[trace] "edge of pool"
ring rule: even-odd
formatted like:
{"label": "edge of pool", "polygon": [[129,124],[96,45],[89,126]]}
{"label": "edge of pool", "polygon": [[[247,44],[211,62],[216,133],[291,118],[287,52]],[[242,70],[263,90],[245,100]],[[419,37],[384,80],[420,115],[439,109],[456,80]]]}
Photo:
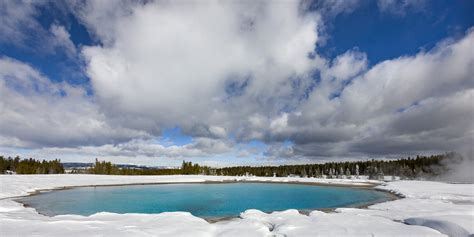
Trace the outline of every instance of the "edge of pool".
{"label": "edge of pool", "polygon": [[[87,187],[102,187],[125,186],[152,185],[181,184],[215,184],[238,183],[262,183],[285,184],[307,185],[318,186],[322,186],[343,187],[361,189],[368,189],[386,193],[389,200],[378,200],[357,204],[350,205],[345,207],[322,208],[298,210],[299,213],[303,215],[308,215],[315,210],[329,213],[333,212],[338,208],[351,208],[366,209],[370,206],[375,204],[388,202],[404,198],[406,198],[401,194],[392,192],[388,190],[375,188],[378,186],[383,185],[387,182],[382,180],[382,183],[366,183],[362,182],[354,184],[348,183],[334,183],[310,182],[288,181],[270,181],[248,180],[240,180],[232,179],[234,180],[211,181],[189,182],[163,182],[141,183],[117,184],[91,185],[85,185],[67,186],[44,189],[40,189],[30,192],[26,195],[4,198],[2,199],[9,199],[21,204],[26,208],[33,208],[39,215],[51,217],[51,216],[41,213],[35,208],[18,200],[23,197],[38,195],[47,192]],[[227,221],[242,217],[238,216],[212,217],[201,217],[195,216],[210,223],[214,223],[222,221]],[[273,212],[267,212],[261,211],[268,214]]]}

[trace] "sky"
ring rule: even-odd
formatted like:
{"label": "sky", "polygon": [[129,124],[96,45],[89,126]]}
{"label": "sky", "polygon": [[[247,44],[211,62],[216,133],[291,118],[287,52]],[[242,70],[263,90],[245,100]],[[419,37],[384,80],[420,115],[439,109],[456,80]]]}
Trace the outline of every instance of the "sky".
{"label": "sky", "polygon": [[474,1],[380,0],[274,1],[142,1],[138,0],[108,1],[18,1],[0,0],[0,154],[7,156],[33,157],[39,159],[60,159],[64,162],[90,162],[96,159],[122,163],[156,166],[177,166],[184,160],[212,166],[296,164],[368,159],[386,159],[457,151],[471,156],[474,142]]}

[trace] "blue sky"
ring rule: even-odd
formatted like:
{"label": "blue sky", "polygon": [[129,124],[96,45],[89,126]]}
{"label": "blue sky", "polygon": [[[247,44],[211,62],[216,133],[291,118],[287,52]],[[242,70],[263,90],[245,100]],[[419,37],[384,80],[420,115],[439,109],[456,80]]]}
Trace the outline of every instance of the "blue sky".
{"label": "blue sky", "polygon": [[[0,53],[4,104],[11,104],[3,111],[13,115],[2,120],[0,151],[9,155],[37,156],[48,159],[59,157],[68,161],[86,161],[99,157],[119,162],[155,165],[174,165],[185,159],[213,165],[301,163],[343,159],[383,158],[411,154],[424,154],[463,149],[472,126],[468,121],[461,121],[467,133],[459,133],[459,129],[449,130],[444,115],[436,114],[430,106],[443,106],[455,114],[470,113],[469,107],[449,109],[451,104],[464,104],[463,98],[472,92],[472,82],[466,77],[472,70],[462,68],[463,64],[470,65],[470,56],[457,55],[457,48],[472,47],[470,28],[474,25],[474,1],[380,1],[364,1],[314,2],[310,4],[261,2],[253,4],[218,4],[213,8],[200,3],[186,4],[179,2],[167,5],[160,2],[140,3],[124,1],[114,5],[87,1],[67,3],[41,2],[2,2],[0,8],[5,23],[0,29]],[[432,75],[441,75],[435,71],[436,66],[450,65],[451,61],[461,65],[451,76],[441,76],[425,90],[421,88]],[[427,115],[432,116],[433,124],[422,131],[399,128],[402,121],[416,123]],[[396,102],[384,97],[384,93],[407,95],[405,100]],[[435,137],[424,144],[413,142],[428,135]],[[375,150],[370,146],[380,146],[377,141],[394,144]],[[387,83],[396,80],[401,84],[391,91]],[[373,98],[384,102],[377,108],[363,100],[375,102]],[[420,89],[403,88],[402,79]],[[375,93],[366,98],[349,96],[369,94],[362,89]],[[442,148],[437,145],[442,139],[449,140]],[[370,78],[379,73],[383,78],[378,81]],[[410,71],[417,62],[421,71]],[[223,17],[221,22],[215,22],[215,17]],[[24,88],[20,92],[11,88]],[[194,22],[192,17],[202,18]]]}
{"label": "blue sky", "polygon": [[371,64],[375,64],[381,61],[398,57],[405,55],[411,55],[415,54],[421,50],[430,50],[439,40],[449,37],[461,37],[467,29],[474,25],[474,17],[472,17],[472,11],[474,4],[472,1],[430,1],[419,7],[421,9],[409,9],[400,14],[381,11],[377,9],[377,5],[375,1],[366,1],[356,10],[348,14],[342,14],[337,16],[334,20],[333,24],[329,26],[329,39],[327,45],[323,48],[330,56],[340,54],[352,48],[356,47],[361,51],[366,53]]}

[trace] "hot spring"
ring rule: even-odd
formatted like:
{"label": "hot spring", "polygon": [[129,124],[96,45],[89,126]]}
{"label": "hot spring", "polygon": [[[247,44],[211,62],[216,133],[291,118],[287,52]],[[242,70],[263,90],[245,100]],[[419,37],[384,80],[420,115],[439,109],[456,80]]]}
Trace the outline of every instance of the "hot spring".
{"label": "hot spring", "polygon": [[196,216],[207,218],[238,216],[242,212],[248,209],[256,209],[266,212],[278,211],[290,209],[297,209],[303,211],[331,208],[355,206],[390,200],[392,195],[371,189],[346,187],[307,185],[301,184],[261,183],[238,183],[213,183],[138,185],[91,187],[82,187],[46,192],[18,199],[18,201],[36,209],[39,213],[50,216],[68,214],[89,215],[101,212],[124,213],[156,213],[180,211],[189,212]]}

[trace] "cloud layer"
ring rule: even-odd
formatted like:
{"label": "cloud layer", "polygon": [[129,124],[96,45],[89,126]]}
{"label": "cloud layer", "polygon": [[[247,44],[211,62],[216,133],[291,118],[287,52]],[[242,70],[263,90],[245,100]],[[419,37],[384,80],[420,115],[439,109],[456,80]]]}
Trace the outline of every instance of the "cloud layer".
{"label": "cloud layer", "polygon": [[[36,69],[24,63],[6,57],[0,58],[0,91],[1,95],[0,142],[2,147],[38,148],[49,154],[76,153],[91,156],[210,157],[223,154],[238,157],[240,153],[288,160],[309,159],[382,157],[404,154],[434,153],[467,148],[472,144],[473,131],[474,57],[474,31],[470,30],[461,38],[443,40],[433,49],[389,60],[370,66],[366,54],[354,48],[332,59],[321,56],[318,51],[324,22],[322,16],[352,11],[357,1],[329,9],[325,4],[316,11],[308,11],[311,6],[294,2],[247,1],[243,2],[174,2],[162,1],[142,3],[134,1],[128,2],[93,1],[71,3],[68,7],[100,44],[76,49],[65,27],[55,24],[46,31],[54,37],[54,47],[83,58],[92,89],[92,96],[84,88],[63,83],[53,83]],[[193,137],[191,144],[167,146],[155,142],[165,128],[180,127],[182,132]],[[14,28],[9,25],[24,24],[33,10],[19,14],[7,7],[10,15],[19,15],[17,22],[10,20],[0,31],[5,32]],[[264,141],[263,152],[239,146],[254,140]],[[379,6],[387,10],[390,2],[381,0]]]}

